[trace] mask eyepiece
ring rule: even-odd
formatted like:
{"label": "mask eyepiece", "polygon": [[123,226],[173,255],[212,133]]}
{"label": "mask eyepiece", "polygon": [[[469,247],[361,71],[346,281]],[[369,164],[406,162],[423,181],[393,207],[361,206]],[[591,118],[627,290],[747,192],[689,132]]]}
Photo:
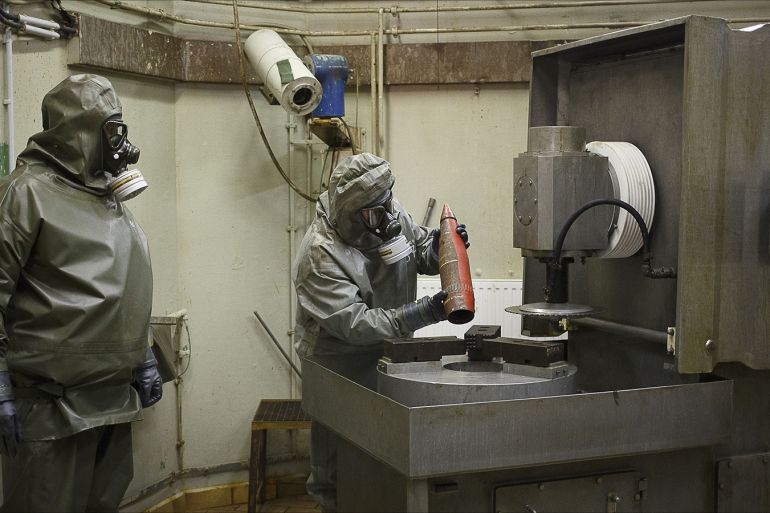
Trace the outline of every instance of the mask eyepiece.
{"label": "mask eyepiece", "polygon": [[392,193],[388,191],[383,200],[377,202],[371,206],[363,208],[359,211],[361,216],[367,229],[371,232],[377,235],[383,240],[388,240],[398,236],[401,232],[402,228],[393,204]]}
{"label": "mask eyepiece", "polygon": [[114,119],[105,121],[102,128],[104,139],[111,150],[119,150],[127,140],[128,128],[126,124],[121,120]]}

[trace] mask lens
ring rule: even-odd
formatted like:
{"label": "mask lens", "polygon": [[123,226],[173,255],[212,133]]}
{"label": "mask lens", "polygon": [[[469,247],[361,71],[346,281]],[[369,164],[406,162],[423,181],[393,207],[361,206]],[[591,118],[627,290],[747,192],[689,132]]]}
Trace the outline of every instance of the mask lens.
{"label": "mask lens", "polygon": [[374,229],[378,227],[382,221],[385,215],[386,211],[385,207],[381,206],[372,207],[361,209],[361,215],[364,221],[368,227]]}
{"label": "mask lens", "polygon": [[105,139],[109,145],[114,150],[120,149],[127,137],[128,129],[127,125],[121,121],[117,120],[109,120],[104,123],[103,128]]}

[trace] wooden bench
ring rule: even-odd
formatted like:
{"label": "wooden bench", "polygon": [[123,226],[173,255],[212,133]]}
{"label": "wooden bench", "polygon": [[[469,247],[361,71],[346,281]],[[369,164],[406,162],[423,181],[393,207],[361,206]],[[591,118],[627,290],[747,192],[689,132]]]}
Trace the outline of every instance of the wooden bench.
{"label": "wooden bench", "polygon": [[248,513],[256,513],[256,505],[264,502],[266,471],[266,451],[267,431],[275,429],[309,429],[311,425],[311,419],[302,411],[300,399],[265,399],[260,401],[251,425],[251,444],[249,470]]}

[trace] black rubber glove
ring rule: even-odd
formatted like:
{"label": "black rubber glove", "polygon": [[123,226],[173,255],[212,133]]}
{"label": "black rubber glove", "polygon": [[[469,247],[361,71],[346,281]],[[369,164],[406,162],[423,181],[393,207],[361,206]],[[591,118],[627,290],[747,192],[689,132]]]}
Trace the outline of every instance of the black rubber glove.
{"label": "black rubber glove", "polygon": [[22,440],[21,428],[17,414],[10,376],[9,372],[0,372],[0,454],[12,456],[16,456],[18,448],[17,444]]}
{"label": "black rubber glove", "polygon": [[463,241],[466,249],[470,246],[469,238],[466,226],[465,224],[459,224],[456,229],[456,231]]}
{"label": "black rubber glove", "polygon": [[400,314],[411,331],[415,331],[421,328],[447,319],[443,303],[447,296],[446,292],[442,290],[432,297],[426,296],[412,303],[409,303],[400,307]]}
{"label": "black rubber glove", "polygon": [[[466,249],[470,246],[468,234],[465,224],[459,224],[456,229],[456,231],[463,241],[465,245]],[[433,237],[431,249],[437,255],[438,255],[440,239],[440,230],[436,229],[431,231],[432,238]]]}
{"label": "black rubber glove", "polygon": [[149,407],[160,401],[162,394],[162,380],[157,368],[157,361],[153,360],[149,360],[135,371],[135,380],[132,384],[139,394],[142,407]]}

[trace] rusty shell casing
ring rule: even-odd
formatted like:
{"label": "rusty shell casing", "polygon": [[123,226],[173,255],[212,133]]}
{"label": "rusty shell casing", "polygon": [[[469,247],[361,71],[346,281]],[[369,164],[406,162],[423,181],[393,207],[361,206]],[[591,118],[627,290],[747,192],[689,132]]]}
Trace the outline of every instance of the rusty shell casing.
{"label": "rusty shell casing", "polygon": [[456,230],[458,225],[457,221],[448,204],[444,204],[441,215],[439,249],[439,270],[442,288],[448,295],[444,302],[444,308],[450,322],[454,324],[464,324],[473,320],[475,312],[475,301],[467,252],[464,242]]}

